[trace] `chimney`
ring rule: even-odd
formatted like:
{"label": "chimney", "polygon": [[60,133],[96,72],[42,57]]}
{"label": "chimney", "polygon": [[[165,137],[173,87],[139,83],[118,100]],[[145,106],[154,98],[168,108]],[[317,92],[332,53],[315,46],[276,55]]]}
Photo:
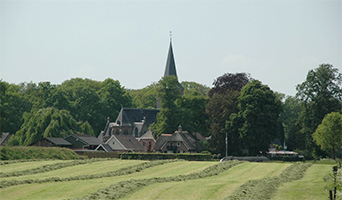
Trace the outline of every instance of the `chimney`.
{"label": "chimney", "polygon": [[179,133],[182,133],[182,127],[183,126],[179,125],[178,130]]}

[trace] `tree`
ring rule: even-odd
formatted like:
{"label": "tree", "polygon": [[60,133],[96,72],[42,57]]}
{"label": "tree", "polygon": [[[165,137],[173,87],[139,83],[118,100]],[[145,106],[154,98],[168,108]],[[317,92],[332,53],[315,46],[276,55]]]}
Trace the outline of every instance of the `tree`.
{"label": "tree", "polygon": [[157,105],[157,83],[151,83],[153,84],[149,85],[142,89],[136,90],[128,90],[128,92],[132,98],[132,105],[137,108],[146,108],[155,109]]}
{"label": "tree", "polygon": [[207,97],[203,96],[202,94],[196,93],[186,93],[188,94],[184,94],[181,98],[178,98],[175,102],[177,109],[180,113],[181,123],[183,130],[187,130],[188,132],[193,133],[197,132],[202,134],[203,136],[207,136],[208,127],[207,129],[207,127],[208,117],[205,112]]}
{"label": "tree", "polygon": [[256,155],[260,153],[260,152],[264,153],[268,150],[272,140],[276,139],[277,135],[277,123],[281,110],[281,102],[276,97],[274,93],[268,86],[264,85],[258,80],[254,80],[249,83],[241,90],[241,94],[239,98],[239,102],[238,106],[239,112],[236,116],[240,119],[230,119],[233,121],[238,121],[243,123],[239,125],[239,132],[242,143],[244,149],[248,149],[250,155]]}
{"label": "tree", "polygon": [[304,144],[304,139],[300,137],[299,131],[300,129],[297,123],[298,118],[300,114],[301,110],[300,100],[298,98],[291,96],[287,96],[283,105],[283,112],[281,113],[279,118],[282,123],[284,127],[284,132],[286,144],[288,148],[288,149],[295,150],[296,148],[300,148],[300,144]]}
{"label": "tree", "polygon": [[185,81],[181,82],[182,87],[183,85],[184,91],[184,95],[191,94],[193,94],[199,96],[199,95],[203,96],[207,96],[210,89],[210,88],[206,86],[195,82],[194,82]]}
{"label": "tree", "polygon": [[23,121],[22,117],[23,113],[28,112],[31,110],[32,105],[29,100],[22,87],[14,84],[10,84],[1,80],[0,81],[0,132],[8,132],[13,134],[19,130],[21,125]]}
{"label": "tree", "polygon": [[335,154],[336,150],[340,148],[342,144],[342,115],[337,112],[333,112],[326,115],[321,123],[313,134],[312,136],[317,145],[321,146],[322,150],[331,150],[331,155],[334,160],[335,160]]}
{"label": "tree", "polygon": [[[98,92],[99,95],[101,99],[102,111],[102,115],[106,117],[115,118],[116,118],[120,111],[122,107],[131,107],[132,105],[132,99],[131,97],[125,89],[121,86],[119,81],[108,78],[101,83],[101,88]],[[103,120],[103,128],[106,123],[106,120]]]}
{"label": "tree", "polygon": [[151,128],[154,134],[158,135],[162,133],[173,133],[176,129],[181,123],[181,119],[179,110],[174,102],[181,96],[178,80],[176,76],[165,76],[158,82],[157,87],[158,97],[160,98],[161,104],[160,112],[157,114],[157,118],[155,122],[151,124]]}
{"label": "tree", "polygon": [[[338,72],[338,68],[334,68],[331,64],[321,64],[318,68],[309,71],[305,81],[296,87],[297,91],[296,95],[301,101],[301,113],[298,119],[298,123],[301,128],[300,133],[302,138],[304,138],[304,144],[300,145],[312,152],[315,147],[312,141],[312,133],[314,133],[317,127],[321,122],[326,114],[333,112],[337,112],[341,109],[342,95],[342,90],[341,86],[342,80],[342,74]],[[318,153],[319,148],[316,148],[316,153]]]}
{"label": "tree", "polygon": [[[216,153],[225,154],[225,137],[227,132],[233,129],[226,130],[226,122],[230,120],[231,115],[238,112],[238,99],[241,90],[251,79],[247,74],[243,73],[231,74],[233,73],[226,73],[215,80],[213,84],[214,86],[209,92],[209,99],[206,106],[206,113],[210,120],[210,130],[209,130],[211,138],[209,141],[209,146],[212,152]],[[235,152],[238,147],[238,144],[236,140],[236,135],[239,133],[233,132],[228,133],[228,144],[229,152]]]}
{"label": "tree", "polygon": [[71,115],[69,111],[63,110],[59,110],[55,108],[44,108],[37,111],[33,111],[29,113],[24,113],[23,118],[24,122],[19,131],[17,131],[15,135],[10,138],[9,144],[14,145],[28,145],[41,139],[45,137],[64,137],[70,134],[79,133],[81,129],[89,132],[82,132],[85,134],[93,134],[93,130],[88,125],[80,122],[78,124]]}

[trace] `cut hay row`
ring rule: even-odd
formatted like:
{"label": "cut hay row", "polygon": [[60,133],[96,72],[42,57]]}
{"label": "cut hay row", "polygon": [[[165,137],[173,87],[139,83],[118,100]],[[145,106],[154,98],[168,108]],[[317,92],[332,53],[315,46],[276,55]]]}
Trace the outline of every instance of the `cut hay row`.
{"label": "cut hay row", "polygon": [[241,161],[229,161],[227,162],[223,162],[206,168],[200,172],[192,173],[185,175],[181,175],[170,177],[156,177],[145,179],[136,180],[134,179],[129,180],[120,182],[111,186],[100,190],[95,193],[85,196],[79,199],[118,199],[123,197],[128,194],[135,192],[140,189],[147,186],[155,183],[176,182],[191,180],[205,178],[217,175],[233,167],[242,163]]}
{"label": "cut hay row", "polygon": [[76,160],[68,162],[62,162],[44,165],[34,168],[19,171],[7,172],[0,172],[0,178],[7,177],[21,176],[31,174],[45,173],[46,172],[56,170],[63,168],[77,165],[93,163],[93,162],[97,162],[105,160],[109,160],[107,159],[89,159],[85,160]]}
{"label": "cut hay row", "polygon": [[111,177],[129,174],[136,173],[148,168],[167,163],[178,161],[176,160],[157,160],[159,161],[143,162],[143,163],[132,166],[130,166],[117,170],[104,173],[93,174],[87,175],[82,175],[70,177],[63,178],[59,177],[51,177],[43,179],[36,179],[14,180],[5,180],[0,181],[0,188],[4,188],[17,185],[26,184],[38,183],[59,182],[69,181],[80,180],[85,180],[102,178],[107,177]]}
{"label": "cut hay row", "polygon": [[242,185],[230,196],[224,199],[230,200],[259,199],[270,199],[274,194],[279,186],[283,183],[301,179],[304,175],[305,171],[313,164],[311,163],[295,163],[284,170],[279,176],[263,178],[264,179],[251,180]]}

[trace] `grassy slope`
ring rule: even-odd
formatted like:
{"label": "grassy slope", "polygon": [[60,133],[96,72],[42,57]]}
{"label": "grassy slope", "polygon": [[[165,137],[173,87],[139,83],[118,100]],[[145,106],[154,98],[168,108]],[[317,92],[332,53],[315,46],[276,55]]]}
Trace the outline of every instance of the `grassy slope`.
{"label": "grassy slope", "polygon": [[137,192],[127,196],[125,199],[222,199],[232,193],[235,189],[248,180],[280,175],[279,174],[291,164],[275,163],[244,163],[234,167],[218,176],[182,182],[171,182],[151,185]]}
{"label": "grassy slope", "polygon": [[[215,162],[196,162],[182,161],[178,162],[170,163],[159,166],[154,167],[144,170],[141,172],[123,176],[114,177],[97,179],[81,181],[75,181],[65,182],[23,185],[16,186],[5,188],[0,190],[0,196],[5,199],[59,199],[74,198],[83,196],[83,195],[95,192],[99,189],[125,180],[146,178],[155,177],[172,176],[182,174],[187,174],[192,172],[196,172],[202,170],[208,166],[215,164]],[[83,166],[79,165],[80,168],[85,167]],[[121,164],[119,168],[122,168]]]}
{"label": "grassy slope", "polygon": [[300,180],[286,183],[283,186],[279,187],[275,195],[274,200],[284,200],[282,199],[292,200],[303,199],[312,200],[329,199],[329,193],[323,190],[326,185],[326,183],[323,179],[328,173],[332,171],[332,165],[328,164],[315,164],[309,168],[306,172],[304,178]]}

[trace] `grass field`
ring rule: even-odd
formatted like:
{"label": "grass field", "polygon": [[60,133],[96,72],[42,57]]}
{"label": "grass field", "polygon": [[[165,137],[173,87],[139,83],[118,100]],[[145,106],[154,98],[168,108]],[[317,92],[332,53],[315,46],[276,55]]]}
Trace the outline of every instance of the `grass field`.
{"label": "grass field", "polygon": [[[279,176],[283,171],[294,163],[258,163],[244,162],[222,172],[218,174],[203,178],[199,177],[191,180],[167,181],[156,183],[146,185],[140,189],[129,192],[123,199],[223,199],[228,197],[242,185],[250,180],[263,179],[263,178]],[[96,192],[101,189],[133,179],[138,180],[144,180],[157,177],[161,178],[166,177],[178,177],[179,175],[200,174],[208,167],[217,165],[217,162],[182,161],[178,161],[153,165],[148,168],[124,174],[118,174],[108,177],[97,178],[82,180],[65,180],[61,182],[51,182],[22,184],[6,187],[0,189],[0,199],[67,199],[81,198],[85,196]],[[323,178],[331,171],[333,164],[313,164],[305,173],[302,179],[282,184],[275,192],[273,199],[328,199],[328,193],[324,190],[325,184]],[[57,177],[63,178],[97,174],[130,169],[150,162],[151,161],[128,160],[112,159],[114,160],[99,160],[94,162],[67,167],[42,173],[30,174],[20,176],[6,177],[0,179],[3,182],[14,180],[43,180],[48,178]],[[0,165],[0,170],[2,173],[19,171],[36,168],[43,165],[55,164],[68,161],[54,160],[56,161],[37,161]]]}

